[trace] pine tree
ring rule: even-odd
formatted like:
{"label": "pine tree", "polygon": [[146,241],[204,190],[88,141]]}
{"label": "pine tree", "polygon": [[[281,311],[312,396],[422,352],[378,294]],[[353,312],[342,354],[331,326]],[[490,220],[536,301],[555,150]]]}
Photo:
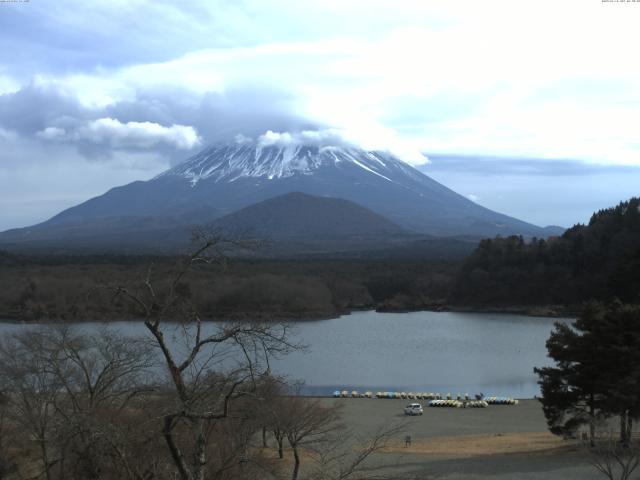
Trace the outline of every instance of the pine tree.
{"label": "pine tree", "polygon": [[623,445],[629,445],[634,418],[640,417],[640,307],[615,302],[607,306],[593,302],[586,305],[579,318],[570,326],[558,323],[547,342],[547,350],[557,366],[533,369],[540,377],[539,383],[541,387],[543,410],[552,433],[571,437],[581,425],[589,424],[592,444],[595,432],[595,422],[598,417],[608,417],[616,415],[620,417],[620,440]]}
{"label": "pine tree", "polygon": [[606,402],[605,409],[611,415],[618,415],[620,419],[620,439],[623,446],[628,446],[631,440],[631,434],[634,419],[640,417],[640,306],[634,305],[626,305],[616,302],[606,308],[602,308],[598,315],[597,330],[593,333],[598,335],[598,339],[603,348],[601,350],[606,363],[607,371],[605,382],[606,393],[605,398]]}
{"label": "pine tree", "polygon": [[539,376],[542,395],[540,400],[551,432],[558,435],[573,436],[578,428],[583,425],[588,425],[590,430],[590,442],[594,441],[596,418],[605,413],[603,408],[605,381],[601,356],[594,354],[597,347],[594,343],[595,337],[589,333],[594,316],[596,304],[587,307],[580,318],[571,326],[558,322],[546,344],[550,356],[556,363],[555,367],[534,368],[534,370]]}

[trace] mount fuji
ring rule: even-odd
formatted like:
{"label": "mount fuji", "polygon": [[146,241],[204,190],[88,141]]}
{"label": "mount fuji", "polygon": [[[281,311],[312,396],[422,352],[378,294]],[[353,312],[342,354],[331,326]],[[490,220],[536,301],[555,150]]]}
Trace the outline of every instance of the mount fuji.
{"label": "mount fuji", "polygon": [[[112,189],[104,194],[62,212],[42,223],[31,227],[10,230],[0,234],[0,245],[89,245],[97,243],[126,246],[137,241],[142,246],[158,246],[190,225],[215,223],[224,226],[226,215],[237,223],[243,208],[294,192],[322,198],[340,199],[357,204],[361,209],[345,209],[353,213],[368,210],[368,216],[382,217],[399,229],[411,235],[478,237],[515,234],[544,237],[557,233],[484,208],[440,184],[389,153],[378,151],[366,151],[352,146],[305,144],[263,144],[259,142],[214,144],[149,181],[138,181]],[[286,196],[292,208],[304,209],[309,202],[296,202],[296,196]],[[324,208],[336,208],[335,203],[327,203]],[[326,224],[327,234],[331,235],[331,224]],[[290,215],[291,221],[305,216]]]}

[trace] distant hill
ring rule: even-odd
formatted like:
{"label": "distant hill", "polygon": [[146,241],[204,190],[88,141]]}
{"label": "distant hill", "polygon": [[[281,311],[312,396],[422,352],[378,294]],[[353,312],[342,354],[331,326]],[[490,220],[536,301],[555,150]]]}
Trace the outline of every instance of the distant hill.
{"label": "distant hill", "polygon": [[528,242],[521,237],[515,236],[483,240],[473,254],[466,260],[456,281],[452,297],[455,303],[475,305],[517,305],[540,304],[577,305],[589,299],[610,300],[616,298],[626,302],[640,302],[640,198],[633,198],[614,207],[593,213],[588,225],[576,225],[558,237]]}
{"label": "distant hill", "polygon": [[415,259],[461,259],[470,253],[478,242],[474,239],[441,238],[410,232],[381,216],[353,202],[334,198],[313,196],[297,192],[293,192],[252,205],[214,221],[210,227],[230,237],[261,240],[260,247],[254,252],[242,251],[243,255],[296,258],[361,258],[365,259],[386,258]]}
{"label": "distant hill", "polygon": [[396,235],[407,232],[386,218],[348,200],[313,196],[297,192],[293,192],[263,201],[245,208],[214,221],[212,225],[227,231],[265,238],[311,237],[366,236]]}

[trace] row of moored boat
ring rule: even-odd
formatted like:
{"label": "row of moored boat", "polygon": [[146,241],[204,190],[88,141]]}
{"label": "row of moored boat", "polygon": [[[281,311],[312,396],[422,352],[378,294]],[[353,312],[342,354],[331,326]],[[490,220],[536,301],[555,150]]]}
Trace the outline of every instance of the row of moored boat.
{"label": "row of moored boat", "polygon": [[337,398],[367,398],[390,399],[419,399],[430,400],[428,405],[434,407],[461,407],[482,408],[491,405],[514,405],[518,404],[518,400],[511,397],[497,396],[491,396],[487,397],[481,396],[471,399],[467,393],[463,396],[459,394],[454,397],[450,394],[443,396],[439,393],[427,392],[398,392],[394,391],[376,392],[367,391],[363,392],[343,390],[335,390],[333,396]]}

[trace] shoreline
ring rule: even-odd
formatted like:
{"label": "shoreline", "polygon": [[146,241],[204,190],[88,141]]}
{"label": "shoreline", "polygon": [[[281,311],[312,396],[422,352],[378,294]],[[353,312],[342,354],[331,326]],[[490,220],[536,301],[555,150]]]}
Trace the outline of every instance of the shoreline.
{"label": "shoreline", "polygon": [[[205,318],[203,322],[233,322],[254,321],[270,323],[309,322],[338,319],[343,316],[361,312],[392,313],[400,314],[405,313],[428,312],[438,313],[443,312],[489,314],[510,314],[538,318],[562,318],[569,319],[576,318],[579,314],[579,309],[575,307],[567,307],[559,305],[519,306],[471,306],[439,304],[414,308],[390,308],[373,305],[369,307],[339,310],[332,312],[284,312],[280,314],[261,315],[257,312],[247,312],[211,318]],[[0,323],[15,324],[56,324],[109,323],[127,321],[143,321],[142,317],[109,318],[109,317],[79,320],[75,319],[35,319],[31,320],[13,316],[8,312],[0,313]]]}

